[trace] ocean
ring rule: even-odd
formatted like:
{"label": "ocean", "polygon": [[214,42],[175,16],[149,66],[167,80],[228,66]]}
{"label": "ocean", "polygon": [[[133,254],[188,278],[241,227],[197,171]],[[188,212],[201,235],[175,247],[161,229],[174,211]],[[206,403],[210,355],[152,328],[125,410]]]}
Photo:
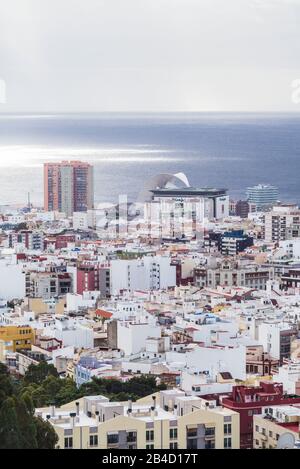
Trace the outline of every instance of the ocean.
{"label": "ocean", "polygon": [[129,201],[134,201],[148,178],[156,174],[166,172],[171,173],[184,172],[193,187],[226,187],[233,199],[244,198],[247,186],[262,183],[268,183],[278,186],[281,200],[300,203],[300,114],[262,114],[208,113],[202,114],[108,114],[12,115],[0,114],[0,204],[27,204],[28,191],[33,205],[43,205],[43,162],[78,159],[94,163],[95,183],[95,202],[117,202],[119,195],[127,195]]}

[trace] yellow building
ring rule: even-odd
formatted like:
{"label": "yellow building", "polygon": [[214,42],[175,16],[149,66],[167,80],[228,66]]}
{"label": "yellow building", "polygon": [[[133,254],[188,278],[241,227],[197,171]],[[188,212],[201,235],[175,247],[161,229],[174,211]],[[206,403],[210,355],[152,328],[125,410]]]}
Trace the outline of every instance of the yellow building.
{"label": "yellow building", "polygon": [[203,399],[193,396],[186,396],[182,391],[172,391],[164,391],[136,402],[111,402],[103,396],[89,396],[68,404],[58,409],[50,408],[37,409],[36,414],[49,421],[53,426],[59,438],[58,447],[64,449],[86,449],[90,448],[105,449],[210,449],[239,449],[239,414],[223,407],[208,407]]}
{"label": "yellow building", "polygon": [[21,350],[30,350],[32,345],[35,339],[35,332],[31,327],[27,326],[17,326],[10,325],[6,326],[0,326],[0,361],[4,362],[6,353],[11,352],[15,352]]}
{"label": "yellow building", "polygon": [[37,318],[40,314],[64,314],[65,307],[66,301],[66,297],[59,298],[53,299],[55,298],[47,299],[39,298],[25,297],[22,306],[25,310],[33,312]]}
{"label": "yellow building", "polygon": [[300,404],[292,405],[274,406],[262,409],[262,415],[253,415],[253,445],[255,449],[273,449],[277,447],[280,436],[287,433],[291,434],[294,437],[295,441],[299,440],[300,434]]}

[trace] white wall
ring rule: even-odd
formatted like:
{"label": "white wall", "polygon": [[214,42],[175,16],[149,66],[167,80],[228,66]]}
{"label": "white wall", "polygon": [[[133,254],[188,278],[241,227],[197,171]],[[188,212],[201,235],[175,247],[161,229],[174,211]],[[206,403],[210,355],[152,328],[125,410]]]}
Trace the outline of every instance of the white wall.
{"label": "white wall", "polygon": [[73,229],[76,230],[87,230],[88,228],[88,216],[86,212],[74,212],[73,215]]}
{"label": "white wall", "polygon": [[124,353],[127,356],[141,352],[145,348],[146,344],[146,339],[149,337],[161,337],[161,330],[159,326],[154,326],[147,324],[131,324],[124,322],[118,321],[118,328],[117,332],[118,338],[117,337],[118,346]]}
{"label": "white wall", "polygon": [[84,292],[84,294],[83,295],[67,293],[66,298],[66,303],[67,305],[66,310],[67,312],[72,311],[78,311],[78,309],[82,307],[91,308],[95,307],[98,297],[100,297],[100,291],[94,291],[92,292]]}
{"label": "white wall", "polygon": [[241,345],[233,348],[228,347],[222,348],[215,348],[199,347],[193,351],[187,354],[186,361],[187,359],[187,367],[197,371],[208,371],[210,375],[213,379],[216,379],[218,372],[229,372],[234,379],[239,379],[244,380],[246,377],[246,347]]}
{"label": "white wall", "polygon": [[22,272],[23,269],[21,264],[8,264],[7,259],[0,260],[0,299],[10,300],[16,298],[23,298],[25,295],[25,273]]}
{"label": "white wall", "polygon": [[258,341],[262,344],[264,348],[264,352],[269,353],[273,359],[280,359],[280,327],[276,324],[263,323],[258,325]]}
{"label": "white wall", "polygon": [[300,238],[295,238],[297,239],[281,241],[279,243],[279,247],[283,249],[284,253],[289,256],[296,259],[300,259]]}
{"label": "white wall", "polygon": [[156,290],[176,286],[176,267],[170,265],[170,258],[162,256],[145,256],[141,259],[127,260],[112,260],[110,269],[111,271],[111,289],[113,295],[123,289],[132,291],[137,290]]}
{"label": "white wall", "polygon": [[[218,197],[216,200],[216,219],[220,219],[225,218],[229,216],[229,196],[225,196],[221,197]],[[223,208],[224,210],[221,209]]]}

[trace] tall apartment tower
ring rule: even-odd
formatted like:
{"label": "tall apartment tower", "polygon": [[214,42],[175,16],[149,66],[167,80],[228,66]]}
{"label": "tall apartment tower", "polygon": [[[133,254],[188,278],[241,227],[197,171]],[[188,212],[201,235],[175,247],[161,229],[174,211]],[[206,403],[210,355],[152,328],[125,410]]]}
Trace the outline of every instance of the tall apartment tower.
{"label": "tall apartment tower", "polygon": [[67,216],[72,216],[73,212],[83,212],[93,208],[94,199],[93,182],[93,166],[87,163],[78,161],[63,161],[59,163],[44,163],[44,211],[53,211],[55,210],[66,213]]}
{"label": "tall apartment tower", "polygon": [[257,186],[249,187],[247,189],[247,201],[250,203],[255,204],[258,210],[259,210],[275,205],[278,200],[278,188],[274,186],[267,184],[258,184]]}

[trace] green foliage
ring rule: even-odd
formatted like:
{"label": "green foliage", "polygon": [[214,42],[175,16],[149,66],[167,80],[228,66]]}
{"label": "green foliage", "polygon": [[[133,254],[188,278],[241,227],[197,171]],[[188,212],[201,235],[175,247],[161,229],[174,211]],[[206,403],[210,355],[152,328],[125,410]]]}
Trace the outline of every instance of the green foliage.
{"label": "green foliage", "polygon": [[18,424],[17,413],[15,406],[15,400],[11,397],[9,397],[2,402],[0,413],[0,449],[18,449],[22,448],[21,441],[21,436],[20,429]]}
{"label": "green foliage", "polygon": [[108,379],[94,378],[89,382],[82,385],[78,391],[80,397],[87,395],[96,395],[100,394],[109,397],[111,401],[122,401],[130,399],[134,401],[140,398],[161,390],[166,389],[165,385],[156,386],[156,381],[154,376],[146,376],[144,375],[139,377],[134,377],[126,382],[122,382],[115,379]]}
{"label": "green foliage", "polygon": [[37,431],[37,445],[39,449],[53,449],[57,443],[58,442],[58,438],[57,434],[53,431],[53,429],[50,423],[45,421],[39,417],[34,417],[34,420]]}
{"label": "green foliage", "polygon": [[24,382],[30,384],[34,383],[39,384],[45,380],[48,376],[53,376],[57,378],[59,377],[58,373],[54,365],[50,364],[49,366],[46,361],[42,361],[37,365],[30,365],[24,377]]}
{"label": "green foliage", "polygon": [[7,397],[12,396],[13,392],[13,386],[11,381],[9,375],[4,374],[0,374],[0,407],[2,406],[3,402]]}
{"label": "green foliage", "polygon": [[[40,422],[34,415],[34,407],[32,395],[39,385],[35,384],[27,387],[24,381],[16,385],[8,373],[7,369],[4,365],[0,364],[0,449],[17,449],[54,448],[57,440],[57,435],[49,423],[43,426]],[[50,376],[55,380],[57,378]]]}
{"label": "green foliage", "polygon": [[37,430],[31,413],[32,412],[28,411],[24,398],[20,398],[14,397],[15,406],[17,417],[17,424],[18,430],[20,434],[20,440],[21,448],[26,449],[33,449],[37,448],[37,442],[36,438]]}
{"label": "green foliage", "polygon": [[39,365],[30,365],[26,375],[15,383],[7,371],[6,367],[0,364],[0,448],[22,448],[27,449],[32,448],[49,449],[54,448],[58,440],[57,436],[51,425],[34,415],[34,408],[48,406],[53,404],[59,406],[87,395],[103,395],[114,401],[125,401],[129,399],[135,400],[166,388],[165,385],[156,386],[155,376],[145,376],[135,377],[125,382],[114,379],[108,379],[94,378],[89,382],[77,388],[73,380],[69,378],[61,379],[54,366],[42,361]]}

